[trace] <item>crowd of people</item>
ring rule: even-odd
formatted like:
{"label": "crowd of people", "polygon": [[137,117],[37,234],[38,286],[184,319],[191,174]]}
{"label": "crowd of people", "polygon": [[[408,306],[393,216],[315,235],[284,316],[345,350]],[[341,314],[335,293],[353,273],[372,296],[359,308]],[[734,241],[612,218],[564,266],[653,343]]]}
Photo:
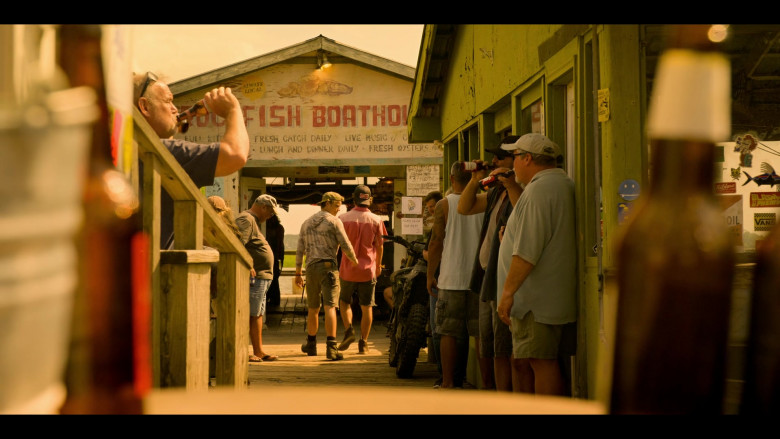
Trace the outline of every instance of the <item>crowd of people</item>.
{"label": "crowd of people", "polygon": [[[482,389],[557,395],[566,395],[564,374],[559,363],[564,328],[576,320],[576,260],[574,183],[561,168],[562,156],[559,146],[544,135],[532,133],[521,136],[507,136],[494,148],[484,150],[493,156],[490,164],[475,159],[478,171],[466,171],[461,160],[451,164],[448,193],[432,192],[424,198],[424,239],[428,242],[424,257],[427,261],[427,287],[430,299],[431,356],[436,359],[440,376],[433,386],[442,389],[464,387],[470,337],[474,337]],[[382,272],[384,221],[369,209],[373,200],[370,187],[358,184],[352,196],[353,209],[339,215],[345,197],[333,191],[322,194],[319,211],[302,222],[295,258],[295,284],[306,289],[307,335],[300,348],[303,353],[316,357],[320,310],[324,309],[325,358],[338,361],[356,340],[359,354],[368,353],[377,280]],[[229,87],[219,87],[205,93],[204,101],[209,110],[225,120],[224,133],[218,143],[200,144],[172,138],[176,132],[178,112],[168,85],[151,72],[134,76],[134,104],[198,188],[214,184],[214,178],[241,170],[248,158],[249,140],[239,102]],[[252,256],[249,328],[252,350],[249,362],[261,363],[278,359],[263,348],[262,331],[267,305],[276,306],[280,303],[279,277],[284,259],[284,231],[275,209],[279,206],[273,196],[261,193],[248,208],[234,217],[224,199],[212,195],[208,201]],[[163,191],[161,202],[161,248],[173,247],[173,200]],[[361,312],[359,334],[353,326],[352,303],[355,296]],[[479,182],[489,175],[497,176],[498,184],[484,191]],[[338,312],[344,328],[342,342],[337,342]],[[389,287],[382,294],[392,307],[392,293]]]}

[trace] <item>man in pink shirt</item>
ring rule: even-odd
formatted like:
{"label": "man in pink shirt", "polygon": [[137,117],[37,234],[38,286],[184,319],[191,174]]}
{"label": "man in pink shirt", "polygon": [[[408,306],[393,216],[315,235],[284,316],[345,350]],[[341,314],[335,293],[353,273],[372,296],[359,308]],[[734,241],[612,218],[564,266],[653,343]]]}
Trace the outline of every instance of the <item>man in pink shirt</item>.
{"label": "man in pink shirt", "polygon": [[361,328],[361,338],[358,344],[358,353],[363,354],[368,352],[367,340],[371,327],[373,318],[372,307],[376,305],[374,300],[376,280],[381,273],[381,264],[383,252],[383,240],[382,236],[387,234],[385,226],[381,218],[369,210],[372,199],[370,188],[365,185],[358,185],[353,192],[353,198],[355,205],[353,209],[339,216],[348,237],[357,256],[358,264],[352,264],[342,259],[339,274],[341,281],[340,302],[340,311],[345,328],[345,336],[338,349],[342,351],[346,350],[355,339],[355,332],[352,326],[352,311],[351,306],[353,293],[357,291],[359,303],[362,311]]}

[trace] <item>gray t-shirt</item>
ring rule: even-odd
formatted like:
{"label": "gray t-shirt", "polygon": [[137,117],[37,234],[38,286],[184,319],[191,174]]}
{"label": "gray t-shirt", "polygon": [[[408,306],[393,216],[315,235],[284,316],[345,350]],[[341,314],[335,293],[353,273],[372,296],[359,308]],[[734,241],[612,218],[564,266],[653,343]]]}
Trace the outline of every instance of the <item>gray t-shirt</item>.
{"label": "gray t-shirt", "polygon": [[522,318],[529,311],[533,311],[536,322],[557,325],[576,321],[576,255],[574,183],[563,170],[555,168],[538,172],[524,189],[509,219],[499,250],[497,295],[500,302],[505,281],[513,256],[517,255],[534,266],[514,297],[514,303],[510,313],[511,317]]}
{"label": "gray t-shirt", "polygon": [[235,220],[237,226],[240,232],[242,242],[253,259],[253,267],[256,273],[255,277],[263,279],[273,279],[273,253],[271,247],[260,230],[258,220],[249,210],[245,210],[238,215]]}
{"label": "gray t-shirt", "polygon": [[[208,144],[199,144],[178,139],[162,139],[162,142],[189,176],[198,188],[212,185],[214,181],[217,161],[219,154],[219,142]],[[162,249],[169,249],[173,241],[173,200],[163,188],[161,192],[160,212],[161,223],[160,230],[161,240],[160,244]]]}

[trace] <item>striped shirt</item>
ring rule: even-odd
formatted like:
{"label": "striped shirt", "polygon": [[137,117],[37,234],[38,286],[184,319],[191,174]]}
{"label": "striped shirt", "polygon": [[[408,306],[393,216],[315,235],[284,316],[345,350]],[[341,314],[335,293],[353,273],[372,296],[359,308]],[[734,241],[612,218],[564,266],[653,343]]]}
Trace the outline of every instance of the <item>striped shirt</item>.
{"label": "striped shirt", "polygon": [[339,247],[347,258],[357,263],[357,259],[352,246],[347,236],[342,222],[335,216],[324,210],[322,210],[304,221],[300,229],[296,254],[296,273],[302,267],[304,255],[306,255],[306,267],[308,268],[311,264],[320,260],[329,260],[336,261]]}

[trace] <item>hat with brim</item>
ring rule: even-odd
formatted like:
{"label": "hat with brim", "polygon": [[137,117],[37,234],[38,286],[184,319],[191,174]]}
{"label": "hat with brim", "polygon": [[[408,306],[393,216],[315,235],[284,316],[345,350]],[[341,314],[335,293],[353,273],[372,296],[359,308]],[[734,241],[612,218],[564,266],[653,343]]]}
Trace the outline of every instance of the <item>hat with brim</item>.
{"label": "hat with brim", "polygon": [[506,151],[500,148],[485,148],[485,152],[493,154],[500,160],[507,158],[512,156],[512,152]]}
{"label": "hat with brim", "polygon": [[560,149],[558,145],[542,134],[534,133],[529,133],[519,137],[514,143],[501,143],[501,149],[514,153],[514,151],[531,153],[531,154],[548,156],[554,158],[558,158],[561,154]]}
{"label": "hat with brim", "polygon": [[339,194],[340,193],[334,192],[327,192],[325,193],[324,193],[321,200],[318,204],[323,204],[329,201],[344,201],[344,197]]}
{"label": "hat with brim", "polygon": [[371,191],[369,187],[365,185],[357,185],[353,193],[353,200],[356,205],[362,206],[366,206],[370,205],[371,201]]}
{"label": "hat with brim", "polygon": [[255,203],[259,205],[265,205],[270,207],[274,209],[278,206],[276,199],[272,196],[268,194],[261,194],[256,198]]}

